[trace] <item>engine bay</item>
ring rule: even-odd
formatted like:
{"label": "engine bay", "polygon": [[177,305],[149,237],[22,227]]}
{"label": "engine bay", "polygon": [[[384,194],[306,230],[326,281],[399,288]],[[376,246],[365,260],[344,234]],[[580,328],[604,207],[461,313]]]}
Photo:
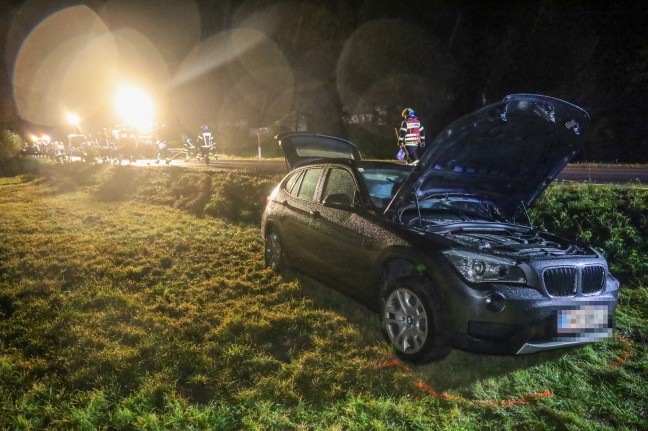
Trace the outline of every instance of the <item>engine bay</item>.
{"label": "engine bay", "polygon": [[462,245],[480,250],[513,257],[550,257],[566,255],[593,255],[592,251],[587,248],[566,240],[551,236],[529,228],[525,230],[491,229],[462,229],[458,231],[448,230],[445,236]]}

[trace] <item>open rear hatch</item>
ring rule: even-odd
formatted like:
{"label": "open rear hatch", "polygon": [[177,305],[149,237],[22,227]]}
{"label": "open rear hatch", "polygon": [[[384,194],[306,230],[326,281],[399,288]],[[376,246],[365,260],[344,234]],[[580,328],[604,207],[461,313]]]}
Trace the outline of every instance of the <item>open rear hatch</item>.
{"label": "open rear hatch", "polygon": [[314,133],[297,132],[280,135],[276,137],[284,153],[285,157],[290,169],[294,168],[315,160],[324,159],[346,159],[358,161],[361,160],[361,156],[356,146],[350,142],[340,138]]}

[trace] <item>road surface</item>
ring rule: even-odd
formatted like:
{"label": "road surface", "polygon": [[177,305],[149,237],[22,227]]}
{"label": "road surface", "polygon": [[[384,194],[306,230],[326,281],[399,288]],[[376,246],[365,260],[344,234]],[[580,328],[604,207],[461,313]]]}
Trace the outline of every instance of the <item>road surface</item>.
{"label": "road surface", "polygon": [[[582,182],[622,184],[631,183],[648,184],[648,166],[642,168],[638,167],[629,167],[573,165],[569,165],[558,175],[557,179]],[[209,168],[240,169],[258,172],[279,174],[288,172],[285,160],[273,159],[215,159],[211,158]],[[195,160],[173,159],[169,165],[184,167],[207,167],[204,162]],[[139,160],[133,164],[140,166],[156,166],[159,164],[154,160]],[[165,162],[161,162],[159,166],[165,166]]]}
{"label": "road surface", "polygon": [[625,184],[631,182],[639,183],[644,185],[648,184],[648,167],[641,168],[633,167],[590,167],[583,165],[569,165],[558,175],[558,179],[578,181],[586,181],[594,183],[606,183]]}

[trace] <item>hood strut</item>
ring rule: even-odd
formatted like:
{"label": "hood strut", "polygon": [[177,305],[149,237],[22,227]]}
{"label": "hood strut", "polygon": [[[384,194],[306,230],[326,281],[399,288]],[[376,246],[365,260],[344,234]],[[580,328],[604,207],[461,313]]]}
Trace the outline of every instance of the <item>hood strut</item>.
{"label": "hood strut", "polygon": [[416,204],[418,214],[419,226],[421,228],[423,228],[423,225],[421,211],[418,196],[416,192],[414,192],[414,193]]}
{"label": "hood strut", "polygon": [[527,218],[528,223],[531,228],[533,228],[533,224],[531,218],[529,214],[526,206],[523,200],[521,200],[520,203],[520,205],[524,211],[525,214]]}

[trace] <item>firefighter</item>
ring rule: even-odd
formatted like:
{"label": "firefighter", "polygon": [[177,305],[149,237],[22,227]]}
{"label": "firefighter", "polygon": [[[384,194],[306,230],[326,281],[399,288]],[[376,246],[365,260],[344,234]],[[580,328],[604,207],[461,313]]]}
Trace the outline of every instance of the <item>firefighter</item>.
{"label": "firefighter", "polygon": [[210,130],[208,125],[204,124],[206,125],[202,125],[201,130],[197,138],[196,151],[200,150],[200,155],[205,159],[209,159],[209,153],[214,149],[214,143],[213,136]]}
{"label": "firefighter", "polygon": [[405,108],[402,112],[402,116],[404,119],[401,124],[399,132],[399,145],[405,148],[410,162],[413,166],[417,164],[422,150],[425,146],[425,130],[419,119],[415,114],[413,108]]}

